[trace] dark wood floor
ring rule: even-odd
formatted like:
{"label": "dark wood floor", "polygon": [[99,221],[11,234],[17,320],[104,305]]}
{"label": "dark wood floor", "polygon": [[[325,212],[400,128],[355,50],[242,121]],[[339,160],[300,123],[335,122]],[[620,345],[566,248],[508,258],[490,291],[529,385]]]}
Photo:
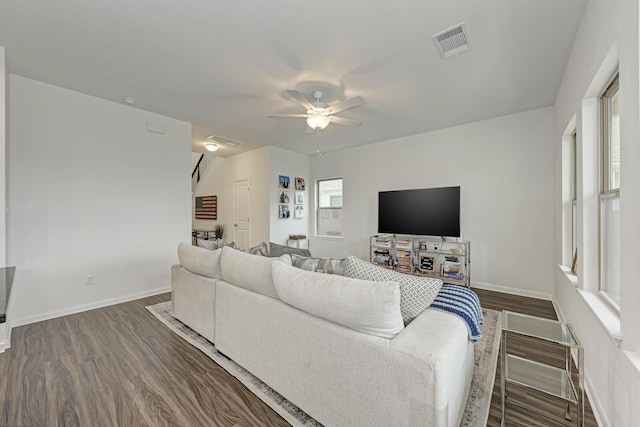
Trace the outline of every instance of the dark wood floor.
{"label": "dark wood floor", "polygon": [[[560,400],[534,391],[511,385],[507,385],[508,400],[506,414],[507,426],[535,426],[539,427],[562,426],[576,426],[576,405],[571,405],[572,422],[564,419],[565,404]],[[544,318],[558,320],[551,301],[524,297],[478,289],[474,289],[480,299],[482,307],[497,310],[507,310]],[[564,369],[565,359],[564,347],[529,338],[520,338],[516,336],[512,336],[507,339],[507,348],[509,353],[521,356],[525,356],[529,359],[559,367]],[[500,426],[501,414],[500,360],[496,374],[489,418],[487,426]],[[585,405],[585,426],[592,427],[598,427],[588,400]]]}
{"label": "dark wood floor", "polygon": [[[0,355],[0,426],[285,426],[286,422],[235,379],[201,353],[158,322],[144,307],[149,304],[170,300],[170,293],[16,328],[12,332],[12,348]],[[572,425],[563,419],[563,406],[556,401],[543,398],[515,388],[509,390],[508,426],[552,426]],[[482,306],[498,310],[505,309],[546,317],[556,318],[550,302],[478,290]],[[509,351],[533,350],[555,363],[562,360],[562,354],[511,340]],[[499,378],[497,377],[488,426],[498,426],[500,422]],[[588,408],[587,426],[596,426]]]}

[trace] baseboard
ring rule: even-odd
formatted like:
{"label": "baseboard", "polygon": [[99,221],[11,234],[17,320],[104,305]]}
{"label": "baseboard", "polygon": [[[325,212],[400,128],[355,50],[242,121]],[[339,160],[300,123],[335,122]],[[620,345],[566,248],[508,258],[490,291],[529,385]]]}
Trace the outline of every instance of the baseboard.
{"label": "baseboard", "polygon": [[8,320],[4,323],[0,324],[0,354],[11,347],[11,332],[12,326]]}
{"label": "baseboard", "polygon": [[546,300],[552,300],[552,294],[548,293],[533,291],[526,290],[515,288],[496,285],[487,283],[479,282],[472,282],[470,287],[486,290],[527,297]]}
{"label": "baseboard", "polygon": [[171,287],[164,287],[145,291],[133,293],[89,303],[43,313],[36,315],[16,319],[12,319],[12,327],[16,327],[47,320],[68,315],[100,308],[130,301],[171,291]]}

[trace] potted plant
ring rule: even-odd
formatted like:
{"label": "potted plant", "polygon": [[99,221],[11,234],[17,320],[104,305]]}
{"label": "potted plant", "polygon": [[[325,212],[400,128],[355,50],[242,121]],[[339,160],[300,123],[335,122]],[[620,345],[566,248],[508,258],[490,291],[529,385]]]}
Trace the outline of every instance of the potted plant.
{"label": "potted plant", "polygon": [[224,230],[224,225],[220,224],[217,224],[214,229],[214,232],[215,238],[220,240],[223,238]]}

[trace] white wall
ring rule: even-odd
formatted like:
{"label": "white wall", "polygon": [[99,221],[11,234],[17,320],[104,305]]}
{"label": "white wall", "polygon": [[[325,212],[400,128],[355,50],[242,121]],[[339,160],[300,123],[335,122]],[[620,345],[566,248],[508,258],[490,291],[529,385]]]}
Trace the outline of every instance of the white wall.
{"label": "white wall", "polygon": [[[638,283],[638,259],[640,255],[640,153],[639,111],[638,35],[638,2],[634,0],[601,0],[588,2],[571,53],[556,100],[555,110],[556,208],[555,222],[557,230],[555,264],[562,264],[562,136],[573,115],[576,115],[580,161],[584,167],[578,199],[579,230],[578,237],[580,267],[577,279],[566,273],[566,268],[557,270],[554,297],[558,310],[563,318],[571,323],[586,349],[586,369],[592,404],[602,424],[608,426],[636,426],[640,415],[640,312],[640,287]],[[603,77],[599,71],[608,61],[608,53],[616,51],[619,62],[621,105],[621,202],[621,308],[619,316],[612,316],[593,289],[592,284],[597,284],[597,268],[584,268],[584,264],[597,267],[597,197],[592,196],[593,182],[598,176],[587,148],[594,145],[589,139],[592,132],[592,100],[603,87]]]}
{"label": "white wall", "polygon": [[216,168],[208,172],[206,178],[207,182],[223,182],[220,192],[219,211],[222,216],[222,222],[225,226],[225,240],[230,241],[234,239],[234,184],[236,180],[249,178],[251,186],[251,212],[250,217],[251,229],[250,246],[254,246],[269,239],[269,220],[270,180],[269,165],[270,147],[263,147],[258,149],[236,155],[226,159],[224,167]]}
{"label": "white wall", "polygon": [[7,101],[6,97],[7,79],[7,69],[5,59],[5,52],[4,48],[0,46],[0,267],[6,267],[6,150],[6,137],[7,133],[6,124],[7,109],[6,107]]}
{"label": "white wall", "polygon": [[[9,74],[8,198],[8,262],[17,267],[12,300],[14,324],[23,324],[163,291],[170,290],[170,266],[177,261],[176,249],[178,241],[190,241],[190,124],[15,75]],[[162,135],[145,131],[148,121],[166,126],[166,133]],[[91,273],[95,278],[95,286],[85,286],[85,277]]]}
{"label": "white wall", "polygon": [[351,253],[368,258],[369,236],[377,232],[377,195],[379,191],[452,186],[461,186],[461,236],[471,242],[471,277],[472,285],[550,299],[553,288],[554,224],[553,161],[553,108],[545,108],[356,148],[328,153],[311,160],[312,185],[318,179],[342,177],[344,197],[344,239],[313,238],[312,245],[314,255],[341,257]]}
{"label": "white wall", "polygon": [[[290,234],[303,234],[309,236],[309,220],[311,201],[310,197],[312,193],[313,186],[309,187],[309,181],[310,161],[308,156],[275,147],[270,147],[270,199],[270,241],[280,244],[285,244]],[[287,219],[280,219],[278,210],[279,206],[279,175],[290,176],[290,188],[288,192],[290,199],[291,218]],[[295,180],[296,176],[305,179],[306,188],[304,192],[304,198],[305,216],[301,219],[294,219],[295,195]]]}
{"label": "white wall", "polygon": [[[192,199],[192,229],[213,230],[217,224],[228,225],[229,228],[225,227],[225,234],[223,238],[229,241],[233,240],[232,217],[224,217],[229,214],[228,208],[233,202],[233,196],[232,187],[229,191],[226,187],[227,165],[227,159],[219,157],[214,157],[208,168],[194,192]],[[204,220],[195,218],[195,197],[209,196],[212,195],[217,195],[217,220]]]}

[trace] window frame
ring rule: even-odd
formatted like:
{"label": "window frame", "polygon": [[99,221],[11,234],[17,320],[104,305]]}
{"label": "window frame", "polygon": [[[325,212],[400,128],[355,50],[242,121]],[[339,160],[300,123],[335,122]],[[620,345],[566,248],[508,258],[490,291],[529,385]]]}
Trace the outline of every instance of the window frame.
{"label": "window frame", "polygon": [[[316,204],[316,224],[315,237],[339,239],[344,238],[344,231],[341,226],[340,235],[319,234],[321,219],[321,212],[325,210],[339,210],[343,213],[344,205],[344,179],[341,177],[336,177],[334,178],[318,179],[315,184],[316,194],[315,200]],[[320,186],[322,182],[328,182],[331,181],[341,181],[342,188],[340,192],[341,204],[340,206],[321,206],[321,201]]]}
{"label": "window frame", "polygon": [[[610,294],[605,283],[605,252],[604,243],[605,239],[603,234],[605,229],[603,212],[605,204],[611,200],[620,199],[620,186],[614,188],[611,182],[611,122],[611,114],[610,101],[613,96],[619,93],[619,71],[616,72],[600,96],[600,115],[599,119],[601,128],[600,137],[600,191],[598,197],[599,205],[598,207],[599,223],[598,238],[599,272],[598,287],[600,296],[616,310],[620,310],[619,302]],[[620,296],[620,295],[617,295],[619,301]]]}

